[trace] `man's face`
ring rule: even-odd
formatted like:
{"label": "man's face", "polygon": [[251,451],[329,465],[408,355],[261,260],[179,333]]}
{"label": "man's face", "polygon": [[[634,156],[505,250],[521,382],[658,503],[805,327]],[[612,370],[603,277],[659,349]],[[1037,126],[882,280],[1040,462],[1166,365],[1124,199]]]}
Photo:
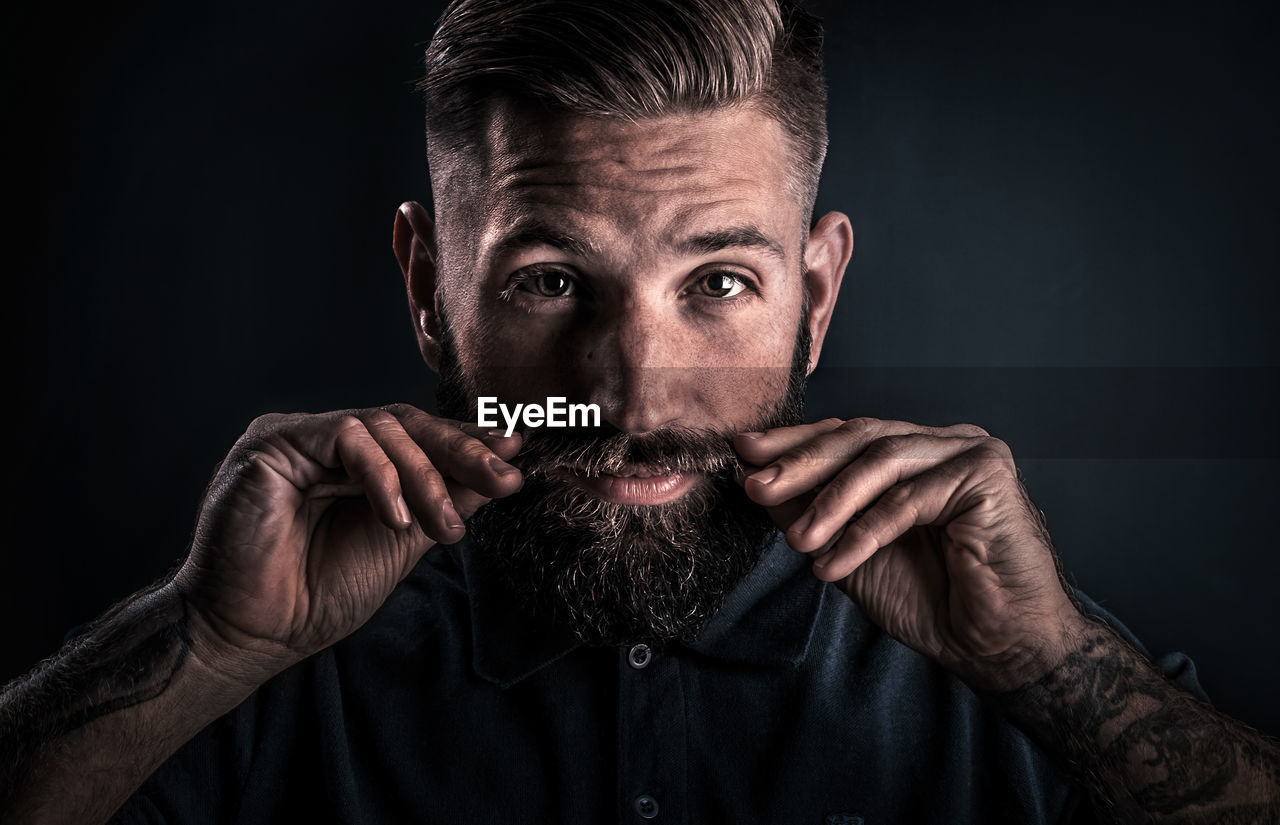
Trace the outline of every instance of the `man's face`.
{"label": "man's face", "polygon": [[484,145],[470,164],[450,178],[469,182],[443,193],[438,243],[442,337],[442,414],[472,418],[477,395],[495,396],[504,404],[543,402],[551,395],[601,406],[604,432],[527,431],[523,467],[528,481],[521,493],[482,508],[469,527],[480,549],[535,606],[545,605],[589,641],[609,643],[689,637],[713,611],[727,590],[752,567],[771,524],[731,480],[737,465],[728,440],[736,432],[797,423],[811,336],[805,304],[802,209],[788,192],[789,154],[778,122],[747,108],[630,123],[609,119],[536,116],[511,104],[493,108]]}
{"label": "man's face", "polygon": [[800,206],[787,191],[790,154],[777,121],[746,108],[629,123],[613,119],[535,116],[510,105],[496,105],[464,191],[446,192],[438,229],[441,287],[462,371],[479,391],[509,404],[562,395],[575,402],[600,404],[604,421],[627,433],[644,433],[672,426],[728,432],[766,415],[786,387],[804,294],[801,253],[806,231]]}

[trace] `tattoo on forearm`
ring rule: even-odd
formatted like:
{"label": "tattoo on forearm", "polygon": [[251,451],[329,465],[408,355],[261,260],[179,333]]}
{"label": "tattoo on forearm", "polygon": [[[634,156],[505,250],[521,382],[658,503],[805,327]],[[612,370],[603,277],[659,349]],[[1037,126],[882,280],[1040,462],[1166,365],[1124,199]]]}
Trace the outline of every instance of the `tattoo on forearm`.
{"label": "tattoo on forearm", "polygon": [[191,647],[184,605],[170,600],[150,598],[163,584],[159,584],[119,604],[28,675],[11,682],[0,691],[0,811],[5,810],[43,747],[95,720],[158,697],[166,691],[186,660]]}
{"label": "tattoo on forearm", "polygon": [[995,698],[1021,727],[1051,753],[1057,755],[1094,796],[1101,810],[1122,822],[1271,822],[1280,812],[1280,749],[1257,733],[1221,714],[1162,677],[1145,659],[1100,623],[1059,665],[1038,680]]}

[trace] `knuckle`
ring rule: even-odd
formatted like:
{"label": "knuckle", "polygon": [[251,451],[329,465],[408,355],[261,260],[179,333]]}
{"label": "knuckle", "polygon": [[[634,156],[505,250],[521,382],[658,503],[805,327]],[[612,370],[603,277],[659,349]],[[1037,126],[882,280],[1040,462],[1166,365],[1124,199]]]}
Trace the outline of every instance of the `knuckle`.
{"label": "knuckle", "polygon": [[990,433],[981,427],[968,423],[962,423],[953,425],[953,429],[957,430],[960,434],[972,437],[990,437]]}
{"label": "knuckle", "polygon": [[840,545],[855,545],[863,543],[874,537],[871,521],[865,517],[857,520],[847,525],[840,540]]}
{"label": "knuckle", "polygon": [[849,434],[857,438],[865,438],[870,436],[877,431],[879,422],[875,419],[867,417],[859,417],[846,420],[839,428],[841,431]]}
{"label": "knuckle", "polygon": [[446,441],[446,447],[450,453],[466,454],[477,453],[477,447],[484,448],[481,444],[468,434],[460,430],[454,430],[448,437]]}
{"label": "knuckle", "polygon": [[971,452],[982,474],[989,477],[994,474],[1016,478],[1017,470],[1012,452],[1006,443],[995,437],[986,437],[979,440]]}
{"label": "knuckle", "polygon": [[799,469],[808,469],[821,465],[827,458],[823,446],[817,442],[809,441],[791,448],[783,455],[783,462]]}
{"label": "knuckle", "polygon": [[393,478],[398,479],[398,472],[393,462],[380,450],[370,450],[359,463],[360,467],[359,471],[365,478],[376,478],[385,483]]}
{"label": "knuckle", "polygon": [[393,405],[394,409],[389,411],[400,421],[406,425],[410,425],[418,427],[423,427],[440,420],[411,405],[405,404]]}
{"label": "knuckle", "polygon": [[367,431],[364,422],[352,415],[348,414],[339,418],[335,423],[335,432],[341,437],[351,437],[360,435]]}
{"label": "knuckle", "polygon": [[813,511],[815,522],[824,520],[831,516],[837,509],[836,503],[839,498],[838,492],[829,485],[812,500],[809,506]]}
{"label": "knuckle", "polygon": [[898,457],[907,450],[918,437],[918,434],[897,434],[876,438],[864,451],[867,456],[874,459],[888,459]]}
{"label": "knuckle", "polygon": [[889,509],[896,511],[900,511],[910,507],[914,492],[909,484],[896,484],[888,489],[880,498],[880,502]]}
{"label": "knuckle", "polygon": [[1008,462],[1012,462],[1013,456],[1012,451],[1006,443],[998,438],[987,436],[982,439],[981,444],[981,448],[988,456]]}
{"label": "knuckle", "polygon": [[430,462],[425,460],[416,464],[413,469],[414,478],[429,494],[438,495],[444,488],[443,478]]}
{"label": "knuckle", "polygon": [[265,413],[254,418],[246,430],[246,435],[260,438],[274,432],[282,427],[290,417],[280,413]]}
{"label": "knuckle", "polygon": [[371,430],[375,428],[381,430],[385,430],[399,427],[399,419],[389,412],[383,409],[376,409],[366,413],[365,421]]}

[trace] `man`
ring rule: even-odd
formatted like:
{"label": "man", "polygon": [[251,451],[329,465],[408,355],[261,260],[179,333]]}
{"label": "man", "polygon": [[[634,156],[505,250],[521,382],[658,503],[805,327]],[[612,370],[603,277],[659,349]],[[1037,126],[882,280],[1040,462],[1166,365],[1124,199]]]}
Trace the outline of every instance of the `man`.
{"label": "man", "polygon": [[[269,416],[254,423],[221,465],[202,508],[189,558],[175,576],[120,606],[3,699],[13,815],[55,821],[130,821],[420,820],[1059,821],[1078,814],[1125,821],[1264,821],[1276,815],[1276,749],[1171,684],[1061,583],[1047,536],[1021,489],[1008,448],[970,424],[943,428],[861,419],[800,423],[804,377],[818,361],[853,240],[844,215],[810,216],[826,139],[815,23],[791,7],[762,3],[480,3],[452,6],[428,50],[425,87],[435,213],[406,203],[396,217],[394,242],[424,360],[442,374],[441,418],[402,405],[313,416]],[[512,436],[477,425],[481,396],[512,406],[565,398],[600,408],[602,427],[561,431],[530,426]],[[1194,686],[1179,661],[1164,669]]]}

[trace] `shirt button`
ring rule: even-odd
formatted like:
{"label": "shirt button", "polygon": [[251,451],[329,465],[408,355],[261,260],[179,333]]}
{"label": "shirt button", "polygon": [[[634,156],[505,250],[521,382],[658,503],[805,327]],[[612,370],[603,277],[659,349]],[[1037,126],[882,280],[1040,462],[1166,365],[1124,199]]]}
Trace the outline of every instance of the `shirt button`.
{"label": "shirt button", "polygon": [[653,819],[658,815],[659,807],[656,798],[646,794],[636,798],[635,803],[635,808],[638,814],[644,819],[648,820]]}
{"label": "shirt button", "polygon": [[[652,659],[652,653],[650,647],[644,644],[637,644],[630,649],[628,659],[631,666],[636,669],[642,669],[648,665]],[[646,798],[652,799],[649,797],[641,797]]]}

